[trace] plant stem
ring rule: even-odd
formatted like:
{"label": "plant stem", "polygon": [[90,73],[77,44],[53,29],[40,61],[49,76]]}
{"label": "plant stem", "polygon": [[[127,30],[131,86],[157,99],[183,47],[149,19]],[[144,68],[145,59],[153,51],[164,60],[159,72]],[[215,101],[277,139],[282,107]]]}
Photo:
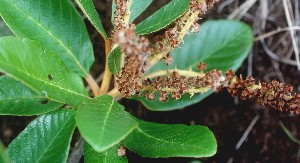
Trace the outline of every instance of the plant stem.
{"label": "plant stem", "polygon": [[86,80],[94,95],[95,96],[97,96],[99,92],[100,89],[97,83],[93,77],[89,74],[85,79]]}
{"label": "plant stem", "polygon": [[108,56],[108,55],[111,49],[111,44],[109,40],[107,39],[103,40],[105,41],[105,52],[107,58]]}
{"label": "plant stem", "polygon": [[[98,80],[102,79],[102,84],[100,89],[95,79],[90,75],[89,75],[85,78],[87,82],[95,97],[99,95],[107,93],[108,91],[111,78],[112,75],[107,66],[105,66],[105,70],[104,75],[102,73],[103,78],[103,80],[101,76]],[[68,162],[69,163],[78,163],[80,160],[83,154],[84,146],[84,141],[82,137],[80,137],[77,141],[73,151],[72,152],[69,157]],[[105,47],[106,59],[111,49],[110,43],[108,39],[105,39],[103,36],[105,43]]]}
{"label": "plant stem", "polygon": [[107,66],[106,66],[103,79],[100,90],[98,95],[101,95],[107,93],[109,88],[112,75]]}
{"label": "plant stem", "polygon": [[165,76],[172,75],[173,72],[179,73],[177,74],[181,76],[192,77],[202,77],[206,75],[202,72],[195,72],[190,69],[191,70],[181,70],[174,68],[176,69],[171,69],[156,71],[147,75],[144,76],[143,79],[152,78],[154,78],[160,76]]}
{"label": "plant stem", "polygon": [[107,60],[109,53],[111,49],[111,43],[106,38],[105,42],[105,46],[106,60],[106,64],[104,74],[103,80],[101,85],[99,93],[96,95],[101,95],[107,93],[110,85],[110,80],[111,82],[112,75],[108,68],[107,64]]}
{"label": "plant stem", "polygon": [[[101,82],[103,80],[104,72],[100,74],[95,80],[97,83],[97,84]],[[91,89],[90,86],[87,86],[86,89],[88,92],[92,90]],[[100,91],[100,87],[99,89],[98,93]]]}
{"label": "plant stem", "polygon": [[115,99],[119,99],[122,98],[122,94],[119,92],[117,87],[114,87],[109,93],[108,91],[108,95],[109,95],[115,98]]}

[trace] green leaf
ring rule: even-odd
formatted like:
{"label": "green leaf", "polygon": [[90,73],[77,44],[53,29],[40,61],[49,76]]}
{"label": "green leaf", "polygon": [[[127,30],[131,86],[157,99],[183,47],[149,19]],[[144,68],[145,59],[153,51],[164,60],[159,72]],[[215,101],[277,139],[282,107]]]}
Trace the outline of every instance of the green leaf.
{"label": "green leaf", "polygon": [[105,151],[101,153],[96,152],[89,144],[85,143],[84,150],[84,162],[87,163],[127,163],[128,161],[126,156],[118,156],[118,150],[120,147],[120,145],[118,144]]}
{"label": "green leaf", "polygon": [[75,126],[75,111],[71,110],[59,110],[39,117],[32,122],[18,135],[7,148],[7,152],[12,161],[16,163],[23,162],[21,163],[44,162],[66,162],[70,147],[70,143]]}
{"label": "green leaf", "polygon": [[147,98],[136,96],[133,98],[132,99],[138,100],[143,103],[143,105],[147,107],[147,109],[154,111],[170,111],[183,108],[190,105],[198,103],[200,101],[201,101],[207,97],[212,94],[212,90],[208,92],[203,94],[195,94],[191,99],[191,95],[189,94],[185,94],[178,100],[174,100],[169,97],[169,100],[166,102],[160,102],[158,96],[159,98],[159,94],[157,92],[155,93],[156,97],[154,101],[145,99]]}
{"label": "green leaf", "polygon": [[83,21],[70,0],[32,0],[28,1],[20,0],[0,0],[0,15],[14,33],[17,36],[21,38],[28,38],[40,42],[44,48],[45,47],[57,53],[71,70],[82,77],[87,76],[90,68],[94,61],[93,50],[85,25]]}
{"label": "green leaf", "polygon": [[95,98],[91,100],[88,100],[82,103],[78,108],[77,115],[76,114],[78,128],[83,138],[98,152],[103,152],[119,142],[123,139],[131,132],[135,129],[138,124],[134,119],[132,119],[128,113],[124,111],[124,107],[118,103],[114,101],[113,97],[108,95],[104,95]]}
{"label": "green leaf", "polygon": [[49,112],[57,109],[61,107],[63,104],[51,101],[43,94],[39,94],[33,91],[20,82],[17,81],[7,76],[1,76],[0,79],[0,115],[35,115]]}
{"label": "green leaf", "polygon": [[13,34],[2,19],[0,17],[0,37],[4,36],[8,36],[13,35]]}
{"label": "green leaf", "polygon": [[162,157],[197,157],[195,158],[208,157],[213,156],[216,152],[217,148],[217,144],[213,134],[207,127],[201,126],[189,126],[177,124],[175,125],[171,125],[161,124],[139,121],[139,125],[123,142],[126,147],[136,153],[144,157],[149,157],[153,158]]}
{"label": "green leaf", "polygon": [[[134,21],[137,17],[141,15],[153,1],[154,0],[130,0],[130,17],[129,21],[130,23]],[[114,1],[112,1],[112,15],[111,20],[113,24],[114,18],[114,14],[116,10],[116,5]]]}
{"label": "green leaf", "polygon": [[[214,69],[218,69],[224,72],[229,69],[236,71],[241,65],[247,56],[251,49],[253,41],[253,36],[251,28],[247,25],[238,21],[222,20],[216,21],[208,21],[203,24],[199,33],[188,34],[184,39],[184,43],[181,47],[176,49],[171,53],[174,60],[174,64],[167,66],[162,62],[157,63],[154,67],[152,67],[148,73],[166,69],[174,69],[175,65],[179,69],[187,70],[191,67],[196,72],[196,65],[200,62],[206,63],[207,67],[207,71]],[[163,111],[179,109],[191,105],[200,101],[207,97],[211,92],[208,93],[195,95],[191,99],[189,95],[184,95],[181,99],[176,101],[171,99],[167,102],[151,101],[139,98],[148,109],[156,111]]]}
{"label": "green leaf", "polygon": [[58,55],[49,50],[42,48],[37,42],[26,39],[21,40],[21,39],[9,36],[0,38],[0,70],[8,75],[21,82],[33,90],[38,94],[43,94],[53,101],[61,103],[66,103],[74,107],[78,105],[83,101],[88,98],[87,93],[81,79],[75,74],[70,71],[61,60]]}
{"label": "green leaf", "polygon": [[184,12],[188,10],[189,6],[190,0],[173,0],[168,4],[163,7],[152,15],[140,23],[136,26],[136,33],[140,35],[147,34],[158,31],[159,30],[165,27],[181,16]]}
{"label": "green leaf", "polygon": [[108,67],[112,74],[116,75],[119,74],[120,67],[120,63],[122,54],[122,52],[120,48],[116,43],[112,48],[112,49],[108,56]]}
{"label": "green leaf", "polygon": [[143,11],[145,11],[149,5],[154,1],[152,0],[130,0],[130,12],[131,10],[130,16],[130,20],[128,21],[132,22],[139,16],[141,15]]}
{"label": "green leaf", "polygon": [[116,4],[114,0],[112,0],[112,9],[111,18],[111,22],[114,26],[114,17],[116,9]]}
{"label": "green leaf", "polygon": [[4,150],[5,149],[2,143],[0,141],[0,163],[9,163],[10,162],[8,157]]}
{"label": "green leaf", "polygon": [[92,0],[75,0],[78,5],[85,15],[96,29],[102,36],[103,38],[107,39],[107,36],[105,31],[99,18],[99,16],[93,4]]}

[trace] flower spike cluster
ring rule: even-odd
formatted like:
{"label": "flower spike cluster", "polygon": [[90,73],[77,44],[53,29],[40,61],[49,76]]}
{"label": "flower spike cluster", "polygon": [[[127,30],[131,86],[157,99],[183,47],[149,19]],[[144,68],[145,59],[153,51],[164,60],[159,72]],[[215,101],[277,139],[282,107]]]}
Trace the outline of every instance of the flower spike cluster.
{"label": "flower spike cluster", "polygon": [[[177,47],[180,42],[182,42],[183,38],[188,32],[190,28],[194,27],[198,28],[194,22],[198,20],[200,15],[201,15],[207,10],[207,6],[206,1],[202,0],[192,0],[190,8],[178,21],[182,23],[175,23],[175,27],[170,29],[165,32],[165,36],[163,41],[158,41],[156,45],[151,47],[149,40],[144,37],[137,36],[134,32],[135,28],[134,24],[129,24],[130,11],[129,8],[129,0],[115,0],[116,5],[116,9],[114,19],[114,24],[117,30],[113,32],[113,42],[119,44],[124,54],[123,60],[124,64],[122,68],[121,72],[117,77],[116,81],[118,85],[119,90],[125,97],[129,97],[133,95],[137,94],[143,90],[148,85],[143,85],[143,81],[142,77],[147,70],[154,64],[154,62],[150,63],[152,58],[156,55],[159,56],[157,61],[164,59],[166,64],[171,64],[173,60],[169,52],[174,48]],[[181,97],[181,95],[176,95],[177,98]],[[198,5],[198,7],[191,7],[194,5]],[[209,5],[213,2],[208,1]],[[184,24],[181,22],[185,22]],[[156,53],[160,53],[157,55]]]}
{"label": "flower spike cluster", "polygon": [[130,12],[129,8],[130,4],[129,0],[114,0],[116,5],[116,10],[114,14],[114,24],[115,28],[119,30],[121,29],[128,28],[130,27],[129,20],[130,16]]}
{"label": "flower spike cluster", "polygon": [[[137,36],[135,32],[135,25],[128,23],[129,17],[128,0],[115,0],[117,7],[115,14],[115,25],[117,30],[113,34],[113,42],[119,44],[124,54],[123,58],[124,62],[121,72],[117,77],[118,90],[123,96],[128,97],[135,95],[143,96],[151,101],[157,98],[164,103],[170,98],[177,100],[181,98],[184,94],[189,94],[192,96],[196,93],[204,93],[210,90],[217,92],[225,88],[232,96],[236,96],[243,100],[254,99],[263,106],[275,108],[281,111],[286,111],[296,115],[300,114],[300,93],[293,93],[293,88],[277,81],[259,83],[251,76],[244,78],[236,76],[233,71],[229,70],[223,75],[221,71],[217,70],[212,70],[204,73],[206,66],[203,62],[197,65],[198,72],[190,70],[180,70],[176,69],[170,70],[163,70],[145,75],[145,72],[158,61],[164,59],[167,66],[172,63],[172,59],[170,52],[175,48],[183,41],[183,37],[187,34],[189,30],[196,33],[200,28],[197,22],[203,14],[215,4],[219,0],[191,0],[189,9],[186,13],[176,20],[172,28],[167,29],[163,35],[156,36],[161,39],[154,44],[151,44],[148,38]],[[155,97],[155,92],[159,92],[159,97]]]}
{"label": "flower spike cluster", "polygon": [[175,70],[168,76],[159,76],[153,79],[146,78],[148,79],[143,82],[144,87],[145,97],[150,100],[154,100],[154,92],[159,90],[160,94],[159,101],[163,102],[167,101],[170,94],[170,97],[176,100],[180,99],[184,94],[188,93],[192,95],[196,93],[204,93],[209,90],[213,90],[217,91],[220,90],[222,83],[225,79],[222,75],[221,71],[215,70],[209,71],[208,73],[204,74],[200,72],[198,76],[192,76],[194,77],[189,76],[189,72],[188,71],[181,73],[183,71]]}
{"label": "flower spike cluster", "polygon": [[[183,39],[185,35],[189,33],[189,29],[193,32],[197,32],[200,30],[200,26],[198,22],[208,9],[209,9],[219,0],[191,0],[189,10],[174,22],[174,24],[172,28],[167,29],[163,35],[162,39],[157,41],[158,42],[154,48],[154,52],[150,57],[148,62],[147,63],[150,67],[154,65],[154,64],[163,59],[169,59],[167,55],[175,48],[179,47],[179,44],[183,42]],[[170,63],[167,60],[166,63]]]}
{"label": "flower spike cluster", "polygon": [[142,76],[144,75],[145,69],[144,71],[144,66],[149,54],[151,53],[149,41],[144,37],[139,37],[135,35],[134,29],[124,29],[122,30],[118,30],[118,31],[114,33],[114,40],[116,43],[117,41],[120,46],[123,52],[126,54],[125,59],[125,64],[123,68],[122,69],[121,74],[117,76],[117,80],[116,80],[119,86],[119,90],[125,97],[129,97],[136,94],[140,92],[143,86],[142,85]]}
{"label": "flower spike cluster", "polygon": [[281,111],[286,111],[298,115],[300,114],[300,93],[293,93],[293,87],[289,85],[286,85],[275,80],[270,82],[256,83],[256,81],[253,77],[249,76],[244,80],[242,77],[238,77],[231,71],[227,71],[225,77],[226,75],[227,86],[227,90],[232,96],[236,96],[244,100],[252,99],[256,99],[257,102],[266,107],[270,107],[275,108]]}
{"label": "flower spike cluster", "polygon": [[[182,94],[188,93],[192,95],[195,93],[204,93],[210,90],[217,92],[224,88],[228,91],[230,95],[238,97],[243,100],[247,100],[254,99],[263,106],[277,109],[281,111],[289,112],[296,115],[300,114],[300,93],[293,93],[293,87],[279,82],[275,80],[269,82],[257,83],[255,79],[251,76],[247,76],[244,80],[240,75],[240,77],[236,76],[232,70],[227,71],[223,77],[221,71],[215,70],[210,71],[204,74],[199,72],[199,76],[193,77],[189,77],[187,72],[183,74],[179,74],[179,70],[173,72],[171,77],[157,77],[152,80],[148,78],[143,85],[147,85],[145,92],[145,97],[150,100],[155,100],[154,91],[159,91],[160,93],[159,100],[163,102],[167,101],[169,97],[170,97],[176,100],[181,98]],[[198,66],[200,72],[204,67],[204,63],[199,63]]]}

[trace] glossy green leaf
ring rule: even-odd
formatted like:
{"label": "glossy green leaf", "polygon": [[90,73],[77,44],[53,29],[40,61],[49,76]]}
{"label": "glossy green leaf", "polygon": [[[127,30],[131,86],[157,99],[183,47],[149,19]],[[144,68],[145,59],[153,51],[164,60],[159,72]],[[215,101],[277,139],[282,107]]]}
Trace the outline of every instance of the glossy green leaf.
{"label": "glossy green leaf", "polygon": [[189,6],[190,0],[173,0],[168,4],[163,7],[152,15],[140,23],[136,26],[136,33],[140,35],[147,34],[157,31],[165,27],[181,16],[184,12],[188,10]]}
{"label": "glossy green leaf", "polygon": [[[171,69],[175,68],[187,70],[191,67],[196,72],[196,65],[200,62],[206,63],[207,67],[207,71],[214,69],[222,70],[223,72],[229,69],[236,70],[240,67],[250,51],[253,41],[253,36],[251,28],[247,25],[238,21],[222,20],[216,21],[208,21],[203,24],[199,33],[194,33],[187,35],[184,39],[184,44],[172,52],[174,63],[168,67],[162,62],[160,62],[150,69],[149,73],[165,69]],[[206,93],[195,95],[190,99],[190,95],[184,95],[181,99],[176,101],[171,99],[167,102],[151,101],[139,98],[148,109],[156,111],[163,111],[180,109],[200,101],[212,93]]]}
{"label": "glossy green leaf", "polygon": [[2,143],[0,141],[0,163],[9,163],[10,162],[8,157],[4,150],[5,149]]}
{"label": "glossy green leaf", "polygon": [[90,68],[94,61],[93,50],[85,25],[83,21],[70,0],[0,0],[0,15],[14,33],[17,36],[21,38],[28,38],[40,42],[44,48],[45,47],[57,53],[71,70],[82,77],[87,76]]}
{"label": "glossy green leaf", "polygon": [[49,100],[45,94],[39,94],[33,91],[20,82],[17,81],[7,76],[1,76],[0,79],[0,115],[35,115],[49,112],[54,110],[60,108],[63,104],[55,102]]}
{"label": "glossy green leaf", "polygon": [[10,36],[13,35],[13,34],[2,19],[0,17],[0,37],[6,36]]}
{"label": "glossy green leaf", "polygon": [[119,74],[120,67],[120,63],[122,54],[122,52],[120,48],[116,43],[112,48],[112,49],[108,56],[108,67],[112,74],[116,75]]}
{"label": "glossy green leaf", "polygon": [[[149,5],[154,1],[152,0],[130,0],[130,12],[131,10],[129,22],[131,23],[132,22],[146,10]],[[113,24],[113,22],[114,14],[116,10],[116,5],[114,1],[112,1],[112,15],[111,20]]]}
{"label": "glossy green leaf", "polygon": [[114,17],[116,9],[116,2],[115,4],[114,0],[112,0],[112,9],[111,18],[111,22],[114,26]]}
{"label": "glossy green leaf", "polygon": [[13,163],[17,163],[50,162],[66,162],[70,147],[70,143],[75,126],[75,111],[71,110],[59,110],[39,117],[32,122],[16,137],[7,148],[7,152],[9,156]]}
{"label": "glossy green leaf", "polygon": [[96,152],[89,144],[85,143],[84,150],[84,162],[87,163],[127,163],[128,161],[126,156],[118,156],[118,150],[120,147],[120,145],[118,144],[105,151],[101,153]]}
{"label": "glossy green leaf", "polygon": [[201,126],[189,126],[177,124],[175,125],[170,125],[153,123],[149,122],[139,121],[139,125],[123,142],[126,147],[136,153],[144,157],[149,157],[153,158],[162,157],[197,157],[195,158],[208,157],[213,156],[216,152],[217,148],[217,144],[213,134],[207,127]]}
{"label": "glossy green leaf", "polygon": [[99,18],[99,16],[93,4],[92,0],[75,0],[78,5],[85,15],[96,29],[102,36],[103,38],[107,38],[106,32],[105,31]]}
{"label": "glossy green leaf", "polygon": [[21,39],[9,36],[0,38],[0,71],[4,72],[7,75],[21,82],[34,91],[38,94],[43,94],[53,101],[61,103],[66,103],[74,107],[78,105],[83,101],[88,98],[87,93],[81,79],[75,74],[70,71],[61,60],[58,55],[49,50],[42,48],[37,42],[26,39]]}
{"label": "glossy green leaf", "polygon": [[124,111],[124,107],[115,101],[111,96],[107,95],[103,95],[95,98],[91,100],[87,100],[78,107],[77,116],[76,115],[77,121],[77,125],[80,132],[83,138],[98,152],[102,152],[108,149],[114,145],[118,143],[123,139],[131,132],[136,128],[137,122],[133,119],[132,119],[128,113]]}
{"label": "glossy green leaf", "polygon": [[139,16],[141,15],[143,11],[145,11],[149,5],[154,1],[152,0],[130,0],[130,12],[131,10],[130,16],[130,20],[128,21],[132,22]]}

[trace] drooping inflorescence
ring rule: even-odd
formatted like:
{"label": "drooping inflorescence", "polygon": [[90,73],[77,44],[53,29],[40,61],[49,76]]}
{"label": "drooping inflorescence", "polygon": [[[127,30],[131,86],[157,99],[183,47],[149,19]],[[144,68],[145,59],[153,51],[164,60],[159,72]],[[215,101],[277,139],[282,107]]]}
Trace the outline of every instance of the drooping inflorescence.
{"label": "drooping inflorescence", "polygon": [[[207,66],[203,63],[199,63],[197,66],[198,71],[173,69],[159,71],[145,75],[149,68],[159,61],[164,60],[166,65],[172,64],[173,60],[170,53],[173,49],[178,47],[183,41],[184,36],[190,31],[194,32],[198,32],[200,28],[198,21],[203,14],[215,4],[219,0],[191,0],[189,10],[176,20],[170,28],[166,29],[163,35],[159,35],[155,43],[151,43],[146,37],[137,36],[135,32],[135,25],[128,23],[130,14],[128,6],[128,0],[115,0],[117,7],[115,14],[115,19],[114,23],[117,29],[113,34],[113,42],[119,44],[124,54],[123,55],[124,64],[122,65],[121,72],[117,77],[118,91],[125,97],[129,97],[133,95],[143,96],[151,101],[157,98],[164,103],[170,98],[177,100],[181,98],[184,94],[189,94],[192,96],[196,93],[204,93],[210,90],[217,92],[224,88],[233,96],[237,96],[243,100],[254,99],[263,106],[275,108],[282,111],[287,111],[296,114],[300,114],[300,94],[292,93],[293,88],[277,81],[258,83],[253,77],[249,76],[244,79],[237,76],[230,70],[223,75],[221,71],[217,70],[213,70],[203,73]],[[154,96],[157,91],[159,93],[159,97]]]}
{"label": "drooping inflorescence", "polygon": [[211,89],[216,91],[220,89],[223,81],[225,80],[222,75],[221,71],[215,70],[210,71],[205,74],[200,72],[197,76],[189,76],[189,71],[185,71],[183,72],[179,70],[175,70],[168,76],[159,76],[152,79],[147,78],[147,79],[143,81],[145,95],[148,100],[153,100],[154,94],[155,91],[159,91],[160,95],[159,100],[163,102],[167,101],[170,94],[170,97],[176,100],[180,99],[184,94],[188,93],[192,95],[196,93],[204,93]]}
{"label": "drooping inflorescence", "polygon": [[119,92],[123,94],[126,98],[136,94],[140,92],[142,88],[142,77],[144,73],[145,69],[144,64],[145,66],[145,61],[150,53],[150,45],[149,40],[144,37],[140,37],[135,34],[135,25],[129,22],[130,12],[129,7],[130,3],[129,0],[115,0],[116,5],[116,9],[114,17],[115,32],[114,30],[113,35],[113,42],[118,44],[122,50],[123,54],[122,61],[124,63],[121,68],[121,73],[117,76],[116,81],[118,85]]}
{"label": "drooping inflorescence", "polygon": [[142,76],[144,75],[145,69],[144,71],[144,66],[149,54],[151,53],[149,41],[144,37],[139,37],[135,35],[134,29],[124,29],[122,30],[118,30],[114,35],[114,41],[118,43],[125,54],[125,64],[122,68],[121,74],[117,76],[117,82],[119,86],[119,90],[125,97],[129,97],[136,94],[140,92],[143,86],[142,85]]}
{"label": "drooping inflorescence", "polygon": [[256,83],[256,81],[253,77],[249,76],[244,79],[241,77],[237,77],[232,71],[228,71],[225,76],[226,76],[227,86],[227,91],[233,96],[239,97],[243,100],[256,99],[257,102],[266,107],[272,107],[280,110],[281,111],[286,111],[290,112],[294,114],[300,114],[300,93],[293,93],[293,87],[289,85],[286,85],[275,80],[268,82]]}
{"label": "drooping inflorescence", "polygon": [[[190,8],[185,14],[174,23],[174,27],[167,30],[166,31],[162,40],[157,42],[154,46],[150,45],[149,40],[144,37],[140,37],[135,34],[135,25],[129,23],[130,12],[129,7],[129,0],[115,0],[116,5],[116,9],[114,19],[114,24],[116,29],[113,33],[113,39],[114,43],[118,43],[124,53],[124,65],[122,68],[121,72],[117,77],[117,83],[119,87],[119,91],[126,97],[129,97],[138,93],[142,91],[144,87],[148,87],[147,85],[143,85],[142,77],[146,71],[158,61],[164,59],[167,65],[172,63],[172,58],[170,54],[173,48],[176,48],[182,42],[183,38],[188,32],[188,30],[192,28],[194,32],[195,30],[200,28],[197,22],[199,20],[199,16],[203,15],[207,9],[207,6],[213,4],[213,1],[195,0],[191,0]],[[179,95],[175,96],[179,98]]]}
{"label": "drooping inflorescence", "polygon": [[[198,22],[208,9],[209,9],[219,0],[191,0],[189,10],[184,13],[181,17],[176,20],[171,28],[166,29],[163,35],[154,48],[153,47],[154,51],[151,55],[147,63],[147,65],[151,67],[152,66],[159,61],[163,59],[168,59],[167,55],[175,48],[179,47],[179,44],[183,42],[183,39],[185,35],[189,33],[189,31],[196,32],[200,31],[200,26]],[[168,63],[167,60],[166,63]]]}
{"label": "drooping inflorescence", "polygon": [[[221,71],[215,70],[210,71],[206,73],[199,73],[199,76],[193,77],[188,77],[188,72],[185,72],[185,74],[180,75],[178,70],[174,70],[171,77],[157,77],[150,81],[149,77],[144,85],[148,86],[145,92],[145,97],[150,100],[154,100],[154,91],[159,91],[160,93],[159,100],[163,102],[168,100],[169,96],[170,97],[176,100],[181,98],[182,95],[188,93],[192,95],[195,93],[204,93],[210,90],[217,92],[224,88],[228,91],[230,95],[238,97],[243,100],[255,99],[257,102],[266,107],[276,108],[276,109],[298,115],[300,114],[300,93],[293,93],[293,87],[279,82],[275,80],[268,82],[257,83],[255,79],[251,76],[247,76],[244,80],[240,75],[240,77],[236,76],[232,70],[227,71],[223,77]],[[198,67],[200,71],[204,64],[199,62]]]}
{"label": "drooping inflorescence", "polygon": [[126,28],[130,28],[129,20],[130,16],[130,12],[129,8],[130,4],[129,0],[114,0],[116,5],[116,10],[114,14],[114,25],[117,30],[123,29]]}

